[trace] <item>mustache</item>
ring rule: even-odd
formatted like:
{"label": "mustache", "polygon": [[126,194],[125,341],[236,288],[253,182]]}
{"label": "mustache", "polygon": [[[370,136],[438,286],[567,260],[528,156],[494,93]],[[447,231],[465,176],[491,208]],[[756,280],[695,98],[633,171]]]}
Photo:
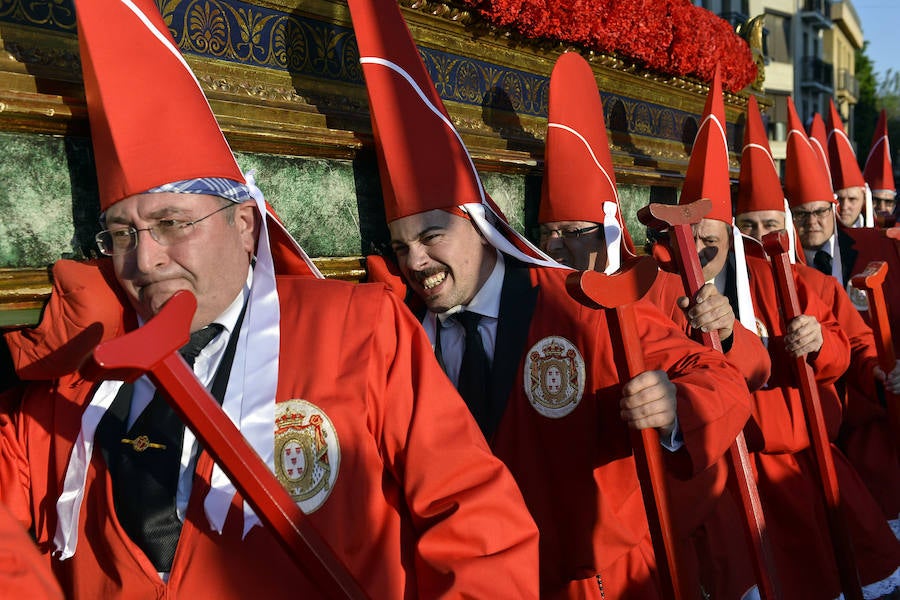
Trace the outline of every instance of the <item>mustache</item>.
{"label": "mustache", "polygon": [[142,287],[166,281],[172,277],[158,277],[139,277],[132,279],[132,283],[138,286]]}
{"label": "mustache", "polygon": [[157,275],[135,277],[130,279],[131,284],[138,288],[144,288],[149,286],[183,278],[175,274],[167,275],[155,274]]}

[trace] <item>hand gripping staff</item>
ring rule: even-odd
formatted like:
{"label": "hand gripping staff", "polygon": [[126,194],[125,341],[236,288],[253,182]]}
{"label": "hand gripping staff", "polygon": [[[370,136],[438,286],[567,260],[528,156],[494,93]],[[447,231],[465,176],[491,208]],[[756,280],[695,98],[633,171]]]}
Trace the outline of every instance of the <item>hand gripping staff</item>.
{"label": "hand gripping staff", "polygon": [[[829,439],[827,433],[814,374],[804,355],[793,359],[793,365],[796,375],[804,410],[809,437],[816,463],[840,579],[845,598],[849,600],[862,600],[862,594],[848,528],[841,510],[840,493]],[[762,239],[764,249],[771,261],[783,323],[785,326],[801,314],[796,288],[790,264],[788,235],[784,230],[766,234]]]}
{"label": "hand gripping staff", "polygon": [[[895,226],[896,218],[891,217],[889,218],[885,218],[885,226],[882,233],[886,238],[892,239],[896,241],[900,240],[900,227]],[[890,220],[893,219],[893,222]]]}
{"label": "hand gripping staff", "polygon": [[891,229],[895,227],[897,218],[891,214],[880,213],[875,215],[874,219],[876,227],[883,230]]}
{"label": "hand gripping staff", "polygon": [[[607,275],[592,271],[576,272],[569,275],[566,283],[569,294],[587,307],[610,309],[618,324],[620,349],[627,368],[627,377],[620,377],[625,382],[646,371],[639,339],[632,333],[638,330],[632,304],[644,296],[653,284],[658,273],[655,263],[650,257],[641,257],[624,265],[620,271]],[[630,429],[631,443],[655,554],[661,589],[666,600],[683,600],[689,597],[681,588],[685,579],[679,566],[667,486],[664,477],[664,460],[657,430],[653,427],[639,430]]]}
{"label": "hand gripping staff", "polygon": [[[736,497],[743,510],[745,536],[750,547],[756,581],[763,600],[774,600],[779,598],[774,557],[768,537],[759,494],[753,475],[747,445],[742,431],[729,448],[729,458]],[[712,202],[707,198],[683,205],[651,204],[638,211],[638,218],[642,223],[655,230],[668,230],[674,237],[675,259],[687,296],[692,299],[704,284],[704,280],[691,226],[699,222],[711,210]],[[703,345],[722,352],[721,342],[716,331],[705,332],[693,331]]]}
{"label": "hand gripping staff", "polygon": [[[858,289],[865,290],[868,298],[870,321],[873,330],[879,365],[886,375],[892,371],[896,364],[896,360],[892,338],[892,334],[883,291],[883,286],[888,270],[887,262],[877,261],[869,262],[866,270],[852,278],[852,285]],[[885,390],[885,395],[889,426],[893,434],[896,443],[900,451],[900,397]]]}
{"label": "hand gripping staff", "polygon": [[174,410],[195,435],[298,566],[326,598],[363,600],[368,597],[344,565],[318,533],[304,514],[177,352],[189,340],[189,327],[196,308],[196,299],[190,292],[179,291],[169,300],[158,314],[143,326],[121,337],[102,343],[95,348],[86,369],[92,379],[115,379],[131,381],[146,373],[155,385],[170,401]]}

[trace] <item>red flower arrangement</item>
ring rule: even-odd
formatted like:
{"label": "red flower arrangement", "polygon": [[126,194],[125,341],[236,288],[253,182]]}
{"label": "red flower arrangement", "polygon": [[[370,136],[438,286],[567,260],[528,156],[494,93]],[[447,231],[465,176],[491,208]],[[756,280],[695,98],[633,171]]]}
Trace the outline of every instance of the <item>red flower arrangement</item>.
{"label": "red flower arrangement", "polygon": [[721,70],[724,88],[737,92],[755,79],[757,72],[749,46],[732,29],[728,22],[687,0],[458,0],[464,5],[474,9],[493,25],[510,28],[529,38],[558,40],[583,46],[588,49],[617,55],[649,69],[669,75],[689,76],[711,82],[717,63]]}

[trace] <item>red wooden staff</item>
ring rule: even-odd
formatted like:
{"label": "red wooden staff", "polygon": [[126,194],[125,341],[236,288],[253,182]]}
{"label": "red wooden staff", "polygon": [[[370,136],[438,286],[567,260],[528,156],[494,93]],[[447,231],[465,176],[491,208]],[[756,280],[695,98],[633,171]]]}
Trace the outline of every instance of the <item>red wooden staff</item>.
{"label": "red wooden staff", "polygon": [[131,381],[146,373],[158,389],[168,397],[172,407],[227,475],[241,494],[299,567],[327,598],[346,598],[363,600],[368,597],[345,566],[321,537],[294,501],[177,352],[189,339],[189,329],[197,304],[191,292],[179,291],[171,298],[157,315],[143,326],[123,336],[97,345],[85,370],[91,380],[107,379]]}
{"label": "red wooden staff", "polygon": [[[864,272],[852,278],[852,285],[858,289],[865,290],[868,300],[868,309],[871,326],[873,330],[879,365],[886,376],[895,368],[896,360],[892,338],[892,334],[883,291],[883,286],[888,270],[887,262],[880,261],[874,261],[869,263]],[[885,390],[885,396],[889,425],[899,452],[900,450],[900,396]]]}
{"label": "red wooden staff", "polygon": [[874,218],[875,226],[880,229],[887,229],[894,228],[896,224],[896,217],[891,214],[881,213],[877,213]]}
{"label": "red wooden staff", "polygon": [[[654,427],[639,430],[630,429],[631,443],[652,540],[662,592],[667,599],[681,600],[690,597],[681,589],[686,579],[679,564],[667,487],[664,474],[665,467],[658,432]],[[567,290],[578,301],[593,308],[614,309],[613,314],[619,325],[621,351],[626,363],[628,381],[646,371],[639,339],[627,334],[638,330],[632,304],[648,292],[659,273],[655,263],[650,257],[643,257],[629,263],[616,273],[607,275],[592,271],[571,273],[567,280]]]}
{"label": "red wooden staff", "polygon": [[[833,457],[813,371],[805,356],[793,358],[793,364],[804,408],[808,432],[816,463],[840,579],[845,597],[849,600],[862,600],[863,596],[860,585],[849,531],[841,510],[841,501]],[[785,326],[801,314],[798,298],[789,258],[788,234],[783,230],[766,234],[762,239],[765,252],[770,258],[779,298],[782,319]]]}
{"label": "red wooden staff", "polygon": [[[745,536],[750,547],[754,571],[760,594],[764,600],[773,600],[779,598],[774,557],[768,538],[765,521],[758,490],[753,476],[749,454],[743,432],[739,432],[729,451],[729,460],[737,494],[737,499],[743,510]],[[701,199],[689,204],[681,205],[651,204],[638,212],[639,221],[653,229],[669,231],[674,238],[675,260],[685,289],[689,298],[693,299],[705,282],[693,237],[692,225],[698,223],[711,210],[712,202],[708,199]],[[721,342],[716,331],[694,331],[700,342],[706,346],[722,352]]]}

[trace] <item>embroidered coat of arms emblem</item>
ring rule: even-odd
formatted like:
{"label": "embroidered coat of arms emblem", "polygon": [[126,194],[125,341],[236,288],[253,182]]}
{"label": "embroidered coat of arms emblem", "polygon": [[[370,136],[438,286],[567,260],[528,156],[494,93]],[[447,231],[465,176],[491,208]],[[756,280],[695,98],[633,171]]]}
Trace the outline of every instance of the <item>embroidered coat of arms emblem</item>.
{"label": "embroidered coat of arms emblem", "polygon": [[275,428],[275,475],[305,513],[310,514],[322,506],[330,494],[338,475],[340,460],[340,448],[334,425],[323,411],[308,401],[297,399],[276,403]]}
{"label": "embroidered coat of arms emblem", "polygon": [[535,343],[526,355],[524,370],[524,387],[526,395],[534,409],[542,415],[551,418],[561,418],[569,414],[578,406],[583,395],[585,383],[585,364],[582,355],[572,342],[561,336],[548,336]]}

